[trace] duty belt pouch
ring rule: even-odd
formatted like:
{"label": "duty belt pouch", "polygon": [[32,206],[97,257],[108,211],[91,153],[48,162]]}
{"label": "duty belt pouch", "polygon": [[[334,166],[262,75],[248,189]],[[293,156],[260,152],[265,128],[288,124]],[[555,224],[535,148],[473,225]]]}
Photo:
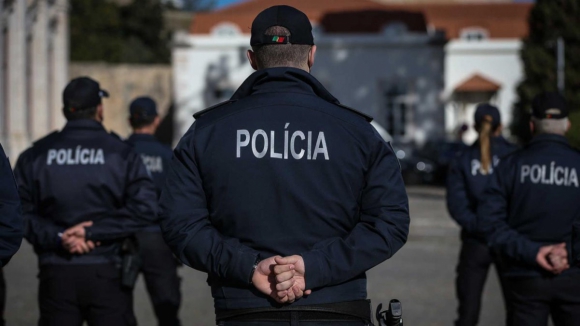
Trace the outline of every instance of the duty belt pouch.
{"label": "duty belt pouch", "polygon": [[129,289],[133,289],[136,283],[142,264],[141,258],[139,254],[138,241],[133,237],[129,237],[124,240],[122,244],[121,251],[122,259],[121,278],[121,282],[122,286]]}

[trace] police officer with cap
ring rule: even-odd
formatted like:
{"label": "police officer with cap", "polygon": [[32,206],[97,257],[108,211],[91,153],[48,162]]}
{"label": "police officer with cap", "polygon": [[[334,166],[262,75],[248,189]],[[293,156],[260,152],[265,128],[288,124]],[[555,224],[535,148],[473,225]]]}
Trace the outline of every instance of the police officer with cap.
{"label": "police officer with cap", "polygon": [[535,136],[525,148],[502,159],[485,191],[478,208],[478,227],[485,235],[490,246],[500,254],[500,269],[508,292],[509,306],[513,309],[510,323],[515,326],[547,326],[549,314],[556,325],[580,325],[580,266],[569,267],[568,259],[571,248],[572,225],[580,209],[580,185],[578,177],[580,170],[580,153],[569,145],[564,135],[570,127],[565,99],[557,93],[542,93],[533,100],[530,126]]}
{"label": "police officer with cap", "polygon": [[26,239],[32,244],[38,256],[40,269],[39,284],[40,325],[82,325],[85,320],[90,325],[137,325],[132,308],[132,291],[121,286],[120,254],[121,242],[137,230],[156,221],[157,210],[154,186],[140,157],[125,142],[103,129],[103,106],[100,99],[109,95],[97,82],[87,77],[72,79],[63,92],[63,112],[67,120],[65,127],[59,132],[55,132],[37,141],[19,157],[15,172],[22,204]]}
{"label": "police officer with cap", "polygon": [[242,84],[229,101],[195,114],[196,121],[176,147],[161,200],[162,212],[161,224],[165,239],[182,262],[208,274],[219,325],[253,325],[261,322],[270,325],[296,325],[305,321],[310,325],[368,325],[371,319],[370,305],[366,298],[366,271],[389,258],[403,246],[407,239],[409,223],[408,201],[398,161],[392,149],[369,123],[372,118],[342,105],[310,73],[316,50],[308,17],[297,9],[287,6],[274,6],[261,12],[252,23],[251,50],[247,55],[255,72]]}
{"label": "police officer with cap", "polygon": [[[136,234],[142,263],[142,271],[158,322],[160,326],[167,326],[180,325],[178,314],[181,300],[180,287],[180,281],[177,271],[178,263],[163,238],[159,225],[155,224],[146,228]],[[155,101],[149,97],[139,97],[131,102],[129,122],[133,130],[133,134],[127,139],[127,143],[131,145],[136,153],[140,154],[155,184],[158,197],[165,182],[166,171],[172,156],[171,149],[157,140],[154,135],[161,120],[158,114]]]}
{"label": "police officer with cap", "polygon": [[450,166],[447,182],[447,205],[450,215],[462,227],[461,234],[462,245],[457,269],[456,290],[459,303],[457,320],[454,325],[477,325],[481,306],[481,298],[488,272],[493,260],[491,253],[482,235],[477,233],[476,229],[477,221],[477,202],[481,199],[484,188],[498,163],[502,157],[516,150],[516,146],[510,143],[501,136],[502,128],[500,112],[497,107],[483,102],[477,106],[474,117],[476,129],[479,135],[478,140],[460,154]]}
{"label": "police officer with cap", "polygon": [[3,267],[7,265],[10,260],[20,247],[23,235],[23,226],[20,201],[15,181],[10,163],[1,145],[0,146],[0,325],[4,325],[3,315],[4,311],[6,295],[6,286],[3,273]]}

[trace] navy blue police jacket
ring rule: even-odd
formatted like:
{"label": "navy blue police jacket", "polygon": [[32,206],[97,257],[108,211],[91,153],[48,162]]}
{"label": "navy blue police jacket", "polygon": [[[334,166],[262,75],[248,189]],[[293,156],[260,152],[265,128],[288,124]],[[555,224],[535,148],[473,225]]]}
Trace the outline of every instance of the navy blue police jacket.
{"label": "navy blue police jacket", "polygon": [[12,257],[18,250],[21,244],[23,235],[23,222],[21,214],[21,207],[16,184],[10,163],[1,145],[0,146],[0,240],[0,268],[6,266]]}
{"label": "navy blue police jacket", "polygon": [[[160,197],[161,191],[164,185],[166,177],[166,171],[169,167],[170,162],[173,154],[171,149],[157,140],[154,135],[144,134],[132,134],[126,141],[133,149],[137,153],[140,155],[155,185],[158,197]],[[143,230],[147,232],[159,232],[160,230],[159,225],[151,225]]]}
{"label": "navy blue police jacket", "polygon": [[[156,221],[157,213],[157,195],[152,181],[141,159],[131,148],[119,138],[108,133],[99,122],[87,119],[68,122],[60,132],[55,132],[36,142],[19,157],[15,171],[22,203],[25,226],[25,237],[34,247],[41,264],[86,264],[114,262],[118,260],[121,241],[136,231]],[[86,221],[93,221],[93,226],[86,228],[86,239],[102,243],[92,251],[84,255],[71,255],[62,246],[60,236],[66,229]]]}
{"label": "navy blue police jacket", "polygon": [[489,179],[501,158],[516,150],[517,146],[509,143],[504,137],[499,136],[491,138],[492,167],[489,174],[485,175],[481,173],[481,158],[479,140],[460,153],[452,163],[450,167],[447,179],[447,208],[452,218],[461,226],[462,230],[461,235],[462,239],[472,239],[484,242],[483,235],[476,233],[477,225],[477,205],[482,196],[482,194]]}
{"label": "navy blue police jacket", "polygon": [[[501,271],[507,276],[539,276],[551,274],[540,267],[536,262],[537,253],[542,246],[566,242],[568,253],[571,253],[572,224],[580,211],[580,186],[578,176],[580,169],[580,153],[569,145],[565,137],[552,134],[542,134],[537,136],[524,148],[513,153],[502,159],[485,190],[478,208],[478,229],[485,235],[489,245],[500,254]],[[580,272],[580,268],[575,267],[566,270],[563,274]]]}
{"label": "navy blue police jacket", "polygon": [[227,103],[196,115],[197,119],[176,147],[161,200],[162,217],[161,222],[164,238],[183,263],[208,274],[216,309],[234,309],[275,306],[274,302],[249,284],[256,261],[276,255],[302,254],[306,268],[306,287],[314,291],[310,296],[297,301],[293,305],[304,305],[346,301],[366,298],[366,271],[390,257],[402,247],[407,239],[409,223],[408,201],[397,159],[391,147],[383,140],[369,123],[372,119],[343,106],[310,74],[295,68],[271,68],[255,72],[246,80]]}
{"label": "navy blue police jacket", "polygon": [[571,261],[573,265],[580,267],[580,216],[577,216],[575,222],[573,226],[572,247],[572,257]]}

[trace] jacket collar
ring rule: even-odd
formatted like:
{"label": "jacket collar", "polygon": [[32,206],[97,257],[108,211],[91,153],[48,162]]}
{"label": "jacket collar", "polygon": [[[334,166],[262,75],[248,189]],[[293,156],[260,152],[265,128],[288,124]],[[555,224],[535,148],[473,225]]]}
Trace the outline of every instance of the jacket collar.
{"label": "jacket collar", "polygon": [[79,120],[76,120],[68,121],[63,129],[63,131],[74,130],[82,129],[87,130],[105,130],[102,124],[102,123],[92,119],[83,119]]}
{"label": "jacket collar", "polygon": [[547,141],[551,142],[555,142],[564,144],[568,146],[570,146],[568,140],[563,136],[555,134],[541,134],[534,136],[534,138],[530,141],[530,145],[542,142],[546,142]]}
{"label": "jacket collar", "polygon": [[231,99],[233,101],[241,99],[254,94],[264,93],[287,92],[310,94],[315,95],[325,100],[334,104],[341,104],[338,100],[325,89],[323,85],[310,74],[300,69],[288,67],[279,67],[273,68],[263,69],[255,72],[247,78],[234,94]]}
{"label": "jacket collar", "polygon": [[148,134],[142,134],[132,133],[127,140],[130,141],[156,141],[156,140],[155,136]]}

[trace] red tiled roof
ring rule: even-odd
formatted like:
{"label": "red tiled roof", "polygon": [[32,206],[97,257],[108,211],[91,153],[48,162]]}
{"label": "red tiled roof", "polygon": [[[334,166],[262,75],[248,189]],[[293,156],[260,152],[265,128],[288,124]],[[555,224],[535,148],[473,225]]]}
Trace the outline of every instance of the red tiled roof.
{"label": "red tiled roof", "polygon": [[501,85],[493,81],[489,80],[489,79],[478,74],[475,74],[470,77],[464,81],[455,88],[455,92],[497,92],[501,87]]}
{"label": "red tiled roof", "polygon": [[[422,21],[426,21],[426,25],[445,31],[448,38],[458,38],[461,30],[467,27],[481,27],[487,30],[490,38],[521,38],[527,35],[528,31],[527,18],[532,5],[528,3],[467,3],[423,4],[383,4],[368,0],[250,0],[215,11],[197,14],[194,18],[190,30],[191,34],[208,34],[219,23],[228,22],[237,25],[243,33],[249,34],[252,21],[259,12],[270,6],[284,4],[292,6],[306,13],[313,22],[321,24],[325,31],[331,33],[361,33],[378,32],[391,21],[402,21],[412,30],[421,29]],[[417,19],[417,15],[421,15],[425,18]],[[336,17],[343,17],[339,22]]]}

